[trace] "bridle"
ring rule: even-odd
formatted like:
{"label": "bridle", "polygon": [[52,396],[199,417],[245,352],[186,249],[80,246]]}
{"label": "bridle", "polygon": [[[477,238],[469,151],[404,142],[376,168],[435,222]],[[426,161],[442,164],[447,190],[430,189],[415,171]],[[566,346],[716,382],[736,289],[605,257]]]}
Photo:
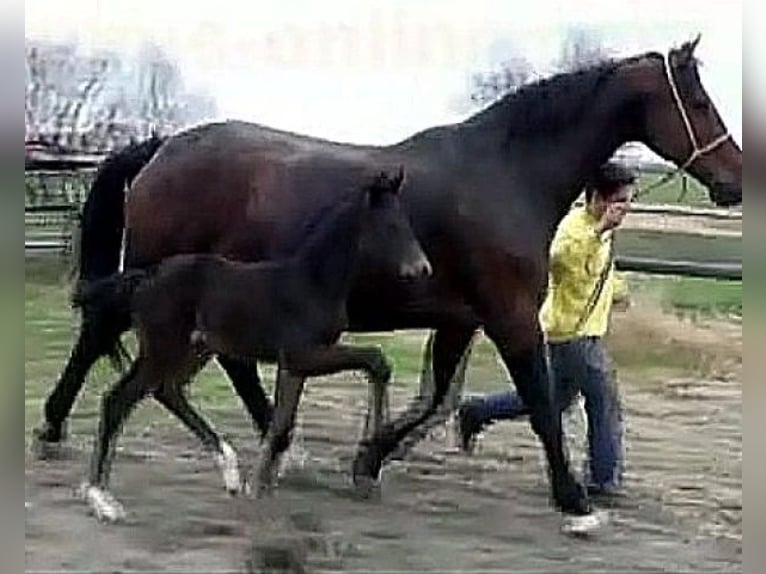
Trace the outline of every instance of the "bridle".
{"label": "bridle", "polygon": [[663,55],[663,65],[670,88],[678,111],[685,127],[689,141],[692,147],[692,151],[686,161],[680,166],[645,188],[637,190],[634,197],[645,194],[649,191],[667,183],[689,167],[698,159],[704,155],[714,150],[732,137],[728,131],[714,139],[710,142],[703,146],[699,145],[691,120],[681,97],[674,77],[669,55]]}

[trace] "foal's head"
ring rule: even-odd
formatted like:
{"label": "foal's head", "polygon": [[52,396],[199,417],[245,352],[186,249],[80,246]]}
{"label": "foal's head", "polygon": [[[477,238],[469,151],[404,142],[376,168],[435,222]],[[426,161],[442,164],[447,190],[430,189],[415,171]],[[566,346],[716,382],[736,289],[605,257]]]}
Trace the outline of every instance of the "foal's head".
{"label": "foal's head", "polygon": [[400,192],[404,177],[403,167],[393,179],[383,171],[364,187],[367,201],[364,226],[360,240],[360,251],[366,266],[378,273],[412,279],[431,275],[431,265],[413,231],[408,217],[400,203]]}

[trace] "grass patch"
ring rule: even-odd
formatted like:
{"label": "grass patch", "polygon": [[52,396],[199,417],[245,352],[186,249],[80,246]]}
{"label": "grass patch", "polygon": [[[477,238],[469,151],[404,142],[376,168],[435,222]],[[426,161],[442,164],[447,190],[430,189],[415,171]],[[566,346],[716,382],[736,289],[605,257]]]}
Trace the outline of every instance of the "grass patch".
{"label": "grass patch", "polygon": [[629,273],[628,278],[632,297],[647,300],[658,305],[663,312],[695,318],[705,318],[742,317],[742,282],[704,278],[661,276],[649,276]]}
{"label": "grass patch", "polygon": [[[686,176],[687,193],[683,193],[684,180],[680,175],[667,183],[654,189],[639,197],[641,203],[675,204],[702,207],[709,207],[713,205],[704,186],[691,177]],[[642,173],[639,179],[639,185],[641,189],[645,189],[664,177],[664,174]]]}
{"label": "grass patch", "polygon": [[[627,312],[615,314],[609,344],[619,369],[631,378],[642,379],[664,376],[668,373],[703,374],[707,375],[727,371],[741,364],[741,325],[716,318],[741,311],[742,283],[738,282],[629,275],[635,306]],[[67,265],[57,258],[47,259],[27,260],[25,292],[25,425],[27,430],[39,420],[44,399],[51,391],[64,366],[77,334],[79,318],[69,305],[70,285]],[[427,330],[390,333],[349,334],[343,338],[350,343],[380,345],[394,365],[394,385],[416,389],[420,374],[422,353],[428,334]],[[508,389],[508,376],[493,345],[481,334],[475,342],[468,369],[469,393],[491,392]],[[212,361],[190,388],[192,399],[207,413],[217,416],[215,411],[244,412],[229,382]],[[92,433],[102,391],[112,384],[118,376],[106,360],[102,360],[92,370],[73,412],[72,429],[74,433]],[[156,406],[140,408],[133,420],[138,424],[177,424]],[[260,368],[265,386],[271,391],[274,375],[273,365]],[[135,349],[135,339],[131,336],[126,338],[129,348]]]}

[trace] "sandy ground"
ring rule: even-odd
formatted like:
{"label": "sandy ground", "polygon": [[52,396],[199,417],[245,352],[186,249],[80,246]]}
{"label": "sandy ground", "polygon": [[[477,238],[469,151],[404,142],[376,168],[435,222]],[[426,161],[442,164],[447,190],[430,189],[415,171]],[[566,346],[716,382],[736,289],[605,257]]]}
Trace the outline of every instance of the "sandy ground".
{"label": "sandy ground", "polygon": [[[288,467],[273,499],[229,498],[223,491],[217,469],[192,436],[157,411],[147,417],[160,423],[128,426],[114,467],[113,492],[126,505],[127,521],[117,525],[99,525],[73,491],[86,472],[91,436],[75,423],[67,457],[43,462],[26,456],[26,571],[171,572],[311,571],[557,572],[736,572],[742,568],[741,387],[739,380],[671,380],[660,386],[622,380],[628,430],[627,499],[611,510],[611,524],[590,540],[573,539],[559,533],[560,517],[549,507],[540,449],[526,422],[500,424],[486,433],[473,457],[456,453],[444,436],[433,436],[416,447],[408,461],[394,464],[384,473],[380,497],[365,502],[354,498],[348,473],[359,433],[366,392],[358,377],[341,376],[315,381],[307,390],[302,407],[302,433],[307,458]],[[250,465],[258,459],[252,431],[240,413],[207,412]],[[581,460],[582,422],[577,410],[568,422],[577,469]],[[391,397],[394,409],[411,397],[402,389]],[[80,413],[80,423],[93,412]]]}

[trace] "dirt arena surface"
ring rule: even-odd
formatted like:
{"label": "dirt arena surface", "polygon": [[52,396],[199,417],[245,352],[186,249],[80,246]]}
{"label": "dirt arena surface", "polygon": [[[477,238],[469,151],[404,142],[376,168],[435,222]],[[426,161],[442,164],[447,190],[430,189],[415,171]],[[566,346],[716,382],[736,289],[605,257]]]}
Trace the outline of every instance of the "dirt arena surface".
{"label": "dirt arena surface", "polygon": [[[542,572],[738,572],[742,568],[741,387],[739,380],[669,380],[659,387],[623,379],[622,383],[628,429],[628,498],[611,511],[611,524],[590,540],[573,539],[559,533],[560,517],[549,507],[540,450],[526,422],[500,424],[486,433],[473,457],[455,453],[443,435],[429,438],[417,447],[407,462],[393,464],[384,474],[379,500],[356,500],[348,475],[367,394],[360,377],[338,376],[316,381],[307,388],[301,412],[306,459],[292,459],[272,500],[228,498],[213,462],[191,435],[154,406],[143,407],[126,429],[114,467],[113,491],[129,513],[124,524],[100,525],[73,492],[86,473],[97,402],[78,407],[68,447],[58,460],[38,461],[30,453],[26,461],[26,571],[161,572],[325,571]],[[248,423],[237,409],[212,410],[201,404],[203,411],[231,439],[246,465],[257,461],[258,447]],[[582,443],[582,418],[576,414],[567,420],[572,443]],[[411,396],[411,388],[395,385],[392,408],[401,407]],[[580,446],[570,446],[579,471]]]}

